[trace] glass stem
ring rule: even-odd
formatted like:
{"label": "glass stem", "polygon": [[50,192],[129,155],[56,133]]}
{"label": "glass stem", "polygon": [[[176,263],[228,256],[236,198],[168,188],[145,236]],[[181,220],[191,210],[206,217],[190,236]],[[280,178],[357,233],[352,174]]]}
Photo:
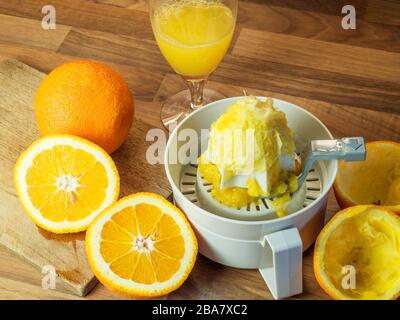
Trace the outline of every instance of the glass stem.
{"label": "glass stem", "polygon": [[185,79],[187,85],[190,91],[191,97],[191,101],[190,106],[192,110],[193,111],[199,108],[203,105],[203,90],[207,79]]}

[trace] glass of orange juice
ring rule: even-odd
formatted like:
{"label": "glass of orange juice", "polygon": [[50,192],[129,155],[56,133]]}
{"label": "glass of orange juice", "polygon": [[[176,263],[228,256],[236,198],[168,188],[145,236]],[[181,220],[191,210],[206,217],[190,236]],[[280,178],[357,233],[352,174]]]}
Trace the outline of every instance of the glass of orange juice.
{"label": "glass of orange juice", "polygon": [[161,112],[161,120],[166,127],[183,120],[188,114],[207,103],[224,97],[214,90],[204,90],[204,86],[209,76],[217,67],[223,58],[230,44],[233,34],[236,21],[238,0],[150,0],[150,17],[155,38],[162,53],[175,72],[182,76],[189,89],[178,93],[164,101]]}

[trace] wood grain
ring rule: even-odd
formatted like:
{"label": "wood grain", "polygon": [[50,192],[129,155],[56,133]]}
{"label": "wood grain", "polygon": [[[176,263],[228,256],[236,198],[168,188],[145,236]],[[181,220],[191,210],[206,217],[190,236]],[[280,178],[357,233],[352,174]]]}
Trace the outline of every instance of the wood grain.
{"label": "wood grain", "polygon": [[[42,49],[17,45],[12,45],[8,43],[0,43],[0,54],[17,59],[43,72],[48,73],[54,68],[61,64],[69,61],[81,59],[86,57],[76,55],[60,54],[54,53],[53,51]],[[155,71],[150,71],[139,66],[138,67],[102,60],[104,62],[121,74],[127,82],[135,98],[145,101],[151,101],[159,86],[163,79],[163,74]],[[90,57],[91,60],[99,60],[94,57]],[[47,63],[42,63],[44,59]]]}
{"label": "wood grain", "polygon": [[[298,105],[316,115],[332,132],[336,137],[345,136],[364,136],[367,141],[373,141],[378,139],[400,141],[400,114],[396,114],[359,108],[349,105],[328,103],[317,99],[305,98],[277,92],[273,90],[264,90],[256,89],[251,86],[246,87],[240,86],[228,85],[213,81],[209,81],[207,86],[219,92],[228,97],[243,95],[243,90],[248,94],[266,96],[284,100]],[[162,101],[176,92],[185,89],[185,83],[176,75],[167,75],[162,83],[160,89],[155,97],[155,101]]]}
{"label": "wood grain", "polygon": [[116,6],[130,9],[134,9],[146,12],[148,12],[148,1],[144,0],[94,0],[94,2],[99,3],[107,4]]}
{"label": "wood grain", "polygon": [[57,283],[55,290],[51,289],[46,290],[42,289],[41,284],[43,275],[38,268],[30,264],[26,263],[18,256],[14,253],[1,247],[0,248],[0,261],[7,263],[0,263],[0,299],[33,299],[37,300],[52,299],[124,299],[124,297],[118,294],[111,292],[101,285],[95,287],[88,296],[84,297],[77,296],[70,293]]}
{"label": "wood grain", "polygon": [[10,16],[0,14],[0,39],[1,41],[48,49],[51,50],[56,51],[63,42],[71,27],[59,24],[55,30],[44,30],[41,25],[41,21],[38,21],[29,19]]}
{"label": "wood grain", "polygon": [[[152,32],[149,19],[148,14],[139,10],[128,10],[115,6],[81,0],[70,0],[66,1],[60,0],[50,2],[56,7],[57,16],[57,23],[65,25],[108,32],[111,34],[119,33],[118,34],[133,36],[140,38],[148,38],[152,37]],[[41,8],[50,3],[46,0],[30,0],[24,1],[23,6],[19,0],[0,1],[0,13],[15,16],[29,18],[36,20],[42,20]]]}
{"label": "wood grain", "polygon": [[[324,101],[343,104],[355,104],[360,107],[375,109],[380,109],[393,112],[400,112],[398,104],[400,88],[400,82],[392,82],[388,83],[387,79],[367,78],[345,73],[346,69],[342,67],[343,73],[327,71],[320,68],[312,68],[299,63],[296,65],[284,63],[285,56],[291,62],[291,55],[287,54],[279,57],[278,48],[270,49],[265,47],[265,43],[258,49],[266,56],[258,55],[251,50],[258,50],[256,45],[249,49],[251,57],[241,55],[242,48],[252,44],[242,38],[241,42],[236,44],[232,54],[227,54],[220,65],[211,77],[219,82],[244,86],[251,82],[253,87],[260,89],[268,88],[272,90]],[[130,65],[147,70],[147,73],[163,72],[168,73],[173,71],[161,55],[154,40],[139,39],[118,35],[112,35],[102,32],[73,28],[57,52],[67,55],[78,55],[85,58]],[[268,50],[274,50],[273,54],[278,57],[271,60],[268,56]],[[290,45],[284,41],[285,35],[277,34],[286,47]],[[396,78],[399,76],[393,73],[391,78]],[[245,70],[252,70],[250,73]],[[235,51],[239,49],[239,54]],[[357,100],[353,99],[357,95]]]}
{"label": "wood grain", "polygon": [[[282,6],[282,1],[268,1],[267,4],[263,1],[259,3],[245,2],[241,2],[239,6],[240,14],[238,17],[238,30],[244,28],[296,36],[303,38],[320,40],[333,43],[339,43],[369,48],[382,49],[388,51],[400,52],[400,34],[397,27],[380,23],[373,23],[365,21],[361,14],[362,10],[356,6],[357,18],[357,28],[354,30],[344,30],[341,26],[342,17],[341,10],[341,6],[327,10],[317,11],[311,10],[311,5],[310,1],[293,1],[292,6]],[[320,8],[322,8],[323,4],[330,3],[337,5],[337,1],[321,1]],[[304,8],[296,9],[296,3]],[[377,12],[373,8],[372,12]]]}
{"label": "wood grain", "polygon": [[396,26],[400,26],[400,2],[396,0],[369,0],[365,10],[364,19],[370,22],[374,22],[383,24]]}
{"label": "wood grain", "polygon": [[[259,90],[267,89],[274,92],[281,93],[333,103],[350,105],[365,108],[390,112],[399,113],[399,108],[398,103],[399,99],[400,87],[399,83],[362,78],[346,74],[335,73],[319,69],[315,69],[302,66],[298,66],[285,63],[283,59],[279,62],[273,62],[263,59],[232,55],[226,55],[220,66],[212,75],[211,79],[228,84],[234,84],[238,86],[250,86]],[[260,48],[260,53],[266,49]]]}
{"label": "wood grain", "polygon": [[[305,1],[293,0],[269,0],[266,3],[265,0],[247,0],[243,2],[248,2],[262,4],[266,4],[275,6],[279,7],[297,9],[295,10],[304,11],[322,13],[333,15],[341,15],[341,8],[345,5],[349,4],[349,0],[309,0]],[[351,4],[355,6],[356,10],[360,13],[364,12],[366,4],[366,0],[352,0]]]}
{"label": "wood grain", "polygon": [[[344,1],[331,1],[315,0],[311,1],[271,0],[267,2],[261,1],[240,1],[239,6],[239,13],[237,24],[237,30],[244,28],[254,29],[287,34],[337,43],[344,43],[357,46],[381,49],[389,51],[400,52],[400,33],[396,26],[384,24],[386,20],[394,21],[398,10],[389,11],[390,7],[385,1],[379,0],[368,5],[368,12],[379,12],[381,17],[373,23],[372,18],[364,18],[363,14],[367,8],[364,0],[352,1],[357,13],[357,23],[358,27],[354,30],[344,30],[341,26],[342,15],[341,8],[348,3]],[[143,0],[95,0],[95,2],[148,12],[148,4]],[[380,2],[385,9],[377,11]],[[237,32],[234,38],[239,34]]]}
{"label": "wood grain", "polygon": [[173,72],[172,68],[167,64],[157,47],[156,42],[152,39],[143,39],[121,35],[111,35],[108,33],[84,29],[73,28],[57,52],[64,54],[76,54],[78,51],[80,56],[92,59],[99,59],[116,62],[122,64],[126,64],[142,68],[156,72]]}
{"label": "wood grain", "polygon": [[[238,21],[232,47],[210,79],[209,86],[228,96],[241,95],[244,88],[248,93],[270,96],[290,101],[310,111],[325,123],[335,136],[363,135],[367,141],[380,140],[400,141],[400,31],[399,2],[395,0],[351,0],[357,11],[357,30],[343,30],[340,23],[342,18],[341,9],[349,1],[341,0],[252,0],[239,2]],[[46,74],[63,62],[79,59],[94,59],[108,64],[117,70],[127,81],[135,97],[136,126],[127,143],[115,156],[118,166],[128,173],[123,177],[124,194],[138,190],[154,189],[165,196],[170,191],[162,167],[150,167],[145,164],[137,169],[134,163],[143,161],[143,150],[146,146],[145,134],[151,127],[160,127],[159,110],[164,99],[185,88],[184,82],[175,75],[160,53],[152,34],[146,1],[142,0],[51,0],[57,11],[57,32],[51,34],[38,29],[42,18],[41,7],[49,2],[44,0],[0,1],[0,58],[16,58]],[[164,298],[171,299],[228,299],[270,299],[271,296],[257,270],[242,270],[224,267],[199,256],[191,276],[180,289]],[[0,299],[65,299],[74,298],[61,285],[55,290],[43,290],[40,286],[42,275],[40,271],[11,253],[0,248]],[[8,127],[14,140],[25,136],[25,127],[30,132],[35,129],[35,122],[9,106],[0,116],[0,127]],[[304,255],[304,293],[292,299],[328,299],[316,282],[312,269],[312,247]],[[85,299],[119,299],[125,297],[109,291],[103,285],[97,285]],[[5,161],[4,154],[20,152],[20,147],[7,141],[5,152],[0,153],[0,172],[10,177],[9,162]],[[327,220],[339,209],[333,194],[330,194],[327,213]],[[8,205],[17,204],[17,200],[11,191],[6,197]],[[9,120],[15,114],[23,123],[23,127],[16,126]],[[12,190],[12,184],[8,179],[0,189]],[[148,177],[147,172],[157,172],[157,178]],[[129,162],[124,166],[125,152],[129,153]],[[0,221],[5,210],[1,207]],[[23,89],[13,88],[18,93]]]}
{"label": "wood grain", "polygon": [[278,63],[284,61],[290,65],[306,67],[320,70],[370,79],[374,79],[398,83],[400,80],[400,53],[393,53],[381,50],[361,48],[342,44],[330,43],[318,40],[301,38],[289,35],[281,35],[273,33],[247,29],[242,29],[233,51],[233,55],[243,56],[251,58],[255,58]]}

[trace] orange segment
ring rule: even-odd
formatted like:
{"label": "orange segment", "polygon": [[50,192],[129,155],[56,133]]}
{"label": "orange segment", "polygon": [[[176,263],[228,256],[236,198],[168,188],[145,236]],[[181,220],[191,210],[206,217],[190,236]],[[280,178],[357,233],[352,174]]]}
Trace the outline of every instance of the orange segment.
{"label": "orange segment", "polygon": [[97,217],[87,231],[86,240],[86,247],[89,261],[93,270],[100,281],[109,288],[136,296],[154,297],[166,294],[178,288],[186,279],[193,266],[197,252],[197,242],[191,228],[184,215],[174,206],[160,196],[150,193],[137,193],[122,199],[107,209]]}
{"label": "orange segment", "polygon": [[135,206],[135,210],[138,223],[139,227],[140,234],[145,237],[149,235],[153,231],[162,215],[162,211],[156,206],[145,203],[140,203]]}
{"label": "orange segment", "polygon": [[114,222],[122,228],[130,233],[134,236],[138,235],[139,232],[137,219],[135,211],[133,207],[127,207],[112,216],[112,221]]}
{"label": "orange segment", "polygon": [[[150,256],[146,254],[141,254],[140,253],[138,262],[134,272],[131,278],[134,282],[142,284],[151,284],[157,281],[156,275],[150,260]],[[125,268],[128,265],[130,264],[125,264]]]}
{"label": "orange segment", "polygon": [[[130,252],[126,254],[121,256],[115,260],[110,264],[110,269],[116,274],[121,277],[125,279],[129,279],[135,271],[137,268],[136,266],[141,258],[137,252],[133,251],[128,251]],[[131,266],[131,268],[127,268],[126,266]]]}
{"label": "orange segment", "polygon": [[108,180],[107,173],[104,167],[101,163],[98,162],[88,165],[88,168],[81,167],[75,166],[71,174],[79,177],[79,184],[84,187],[94,187],[94,186],[98,189],[106,189],[108,185]]}
{"label": "orange segment", "polygon": [[168,215],[163,215],[160,219],[156,226],[152,236],[154,240],[161,240],[165,238],[176,236],[180,235],[180,230],[179,228],[172,217]]}
{"label": "orange segment", "polygon": [[155,251],[152,255],[152,267],[156,275],[158,281],[162,282],[166,281],[172,277],[177,271],[180,267],[180,260],[174,259],[157,251]]}
{"label": "orange segment", "polygon": [[134,236],[128,232],[123,228],[112,220],[108,221],[104,225],[101,235],[101,239],[118,242],[126,242],[133,243]]}
{"label": "orange segment", "polygon": [[339,204],[343,208],[360,204],[369,204],[382,205],[395,212],[400,213],[400,143],[388,141],[378,141],[366,143],[367,155],[366,160],[361,162],[340,162],[338,173],[334,186],[335,194]]}
{"label": "orange segment", "polygon": [[25,209],[36,224],[49,231],[59,233],[77,232],[85,230],[94,217],[117,199],[119,191],[119,177],[113,161],[107,153],[91,142],[77,137],[65,135],[55,135],[42,138],[33,143],[19,158],[15,167],[15,182],[18,195]]}
{"label": "orange segment", "polygon": [[[30,186],[44,186],[48,185],[50,186],[54,186],[59,172],[58,165],[59,164],[52,160],[52,156],[53,154],[51,150],[46,150],[38,154],[32,162],[26,174],[26,183]],[[44,164],[47,167],[43,167]]]}
{"label": "orange segment", "polygon": [[[106,189],[100,188],[94,187],[96,188],[86,187],[77,187],[75,192],[70,194],[71,202],[73,203],[80,202],[90,209],[89,213],[99,209],[104,201],[106,197]],[[80,214],[82,219],[83,215],[84,214]]]}
{"label": "orange segment", "polygon": [[39,209],[43,217],[53,221],[76,221],[80,220],[82,216],[88,216],[91,211],[82,201],[76,201],[70,198],[77,196],[72,193],[69,194],[61,191],[56,191]]}
{"label": "orange segment", "polygon": [[99,208],[100,204],[99,205],[96,209],[93,209],[87,204],[91,202],[84,198],[85,197],[81,194],[73,194],[75,193],[68,194],[64,193],[64,197],[66,198],[67,206],[66,210],[67,214],[65,220],[68,221],[73,222],[82,220],[83,217],[88,217],[94,211]]}
{"label": "orange segment", "polygon": [[101,254],[104,258],[104,260],[108,263],[110,263],[131,251],[132,248],[131,243],[127,242],[128,243],[123,243],[104,240],[101,244]]}
{"label": "orange segment", "polygon": [[32,203],[33,204],[35,208],[39,209],[43,207],[51,198],[57,191],[57,187],[53,184],[54,185],[42,185],[44,186],[36,185],[28,185],[27,191]]}
{"label": "orange segment", "polygon": [[183,238],[180,234],[179,236],[175,236],[170,238],[166,238],[162,240],[155,241],[154,247],[163,254],[175,259],[181,259],[184,255],[185,251],[184,240]]}
{"label": "orange segment", "polygon": [[[74,150],[74,157],[71,162],[69,167],[68,168],[72,176],[81,176],[81,179],[83,173],[93,170],[94,166],[97,162],[95,157],[89,153],[82,150]],[[80,185],[84,185],[83,181],[81,181]]]}
{"label": "orange segment", "polygon": [[359,205],[361,206],[350,207],[337,213],[321,232],[316,242],[314,252],[314,269],[317,280],[323,289],[331,296],[336,299],[396,299],[400,294],[400,217],[383,207],[370,205]]}
{"label": "orange segment", "polygon": [[67,211],[68,209],[67,204],[66,193],[56,191],[55,193],[51,194],[42,206],[37,209],[40,210],[42,216],[47,219],[54,222],[61,222],[66,220]]}
{"label": "orange segment", "polygon": [[[56,176],[62,172],[67,172],[71,173],[72,167],[74,166],[76,150],[73,147],[65,145],[54,146],[50,151],[49,149],[48,158],[44,163],[53,163],[56,168],[57,172],[56,171]],[[89,153],[84,152],[85,155]]]}

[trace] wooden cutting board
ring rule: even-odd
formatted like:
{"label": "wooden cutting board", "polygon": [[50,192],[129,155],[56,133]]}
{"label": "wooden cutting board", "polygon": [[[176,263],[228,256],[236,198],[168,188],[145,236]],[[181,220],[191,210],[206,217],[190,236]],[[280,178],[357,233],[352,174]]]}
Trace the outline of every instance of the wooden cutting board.
{"label": "wooden cutting board", "polygon": [[[33,105],[34,94],[44,74],[16,60],[6,60],[0,63],[0,234],[0,244],[11,250],[42,270],[44,266],[50,265],[55,267],[57,275],[57,289],[64,290],[82,296],[86,295],[97,283],[86,258],[84,243],[85,234],[81,233],[69,235],[55,235],[36,226],[24,211],[17,197],[13,181],[13,167],[20,153],[39,137],[34,116]],[[150,126],[136,119],[134,125],[127,140],[121,148],[116,152],[112,156],[116,163],[121,177],[121,196],[140,191],[150,191],[159,193],[165,196],[171,192],[165,179],[160,179],[164,174],[162,165],[149,165],[145,158],[148,143],[145,138]]]}

